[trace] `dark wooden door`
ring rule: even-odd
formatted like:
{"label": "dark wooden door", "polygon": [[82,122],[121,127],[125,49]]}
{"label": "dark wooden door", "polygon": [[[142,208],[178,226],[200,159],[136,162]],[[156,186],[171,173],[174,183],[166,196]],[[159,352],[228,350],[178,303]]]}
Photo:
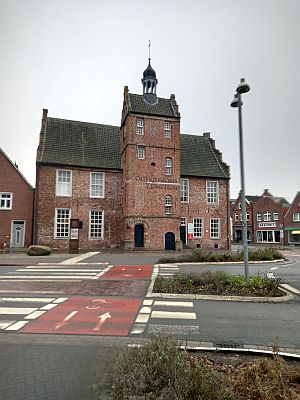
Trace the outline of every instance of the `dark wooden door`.
{"label": "dark wooden door", "polygon": [[165,235],[165,250],[175,250],[175,234],[172,232],[167,232]]}
{"label": "dark wooden door", "polygon": [[135,228],[134,238],[135,242],[135,247],[144,247],[144,226],[142,225],[136,225]]}

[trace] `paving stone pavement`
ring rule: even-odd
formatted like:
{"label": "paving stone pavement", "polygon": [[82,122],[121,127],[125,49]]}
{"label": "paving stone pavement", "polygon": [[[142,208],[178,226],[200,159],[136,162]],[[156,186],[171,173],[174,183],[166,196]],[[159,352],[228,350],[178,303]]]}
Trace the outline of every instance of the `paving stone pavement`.
{"label": "paving stone pavement", "polygon": [[34,293],[32,292],[40,293],[45,292],[69,295],[92,296],[119,296],[142,297],[146,294],[149,284],[149,280],[85,280],[78,282],[62,282],[54,281],[44,282],[40,281],[30,282],[20,281],[16,287],[16,282],[0,282],[0,290],[10,292],[27,292]]}
{"label": "paving stone pavement", "polygon": [[0,398],[4,400],[96,400],[96,393],[91,386],[97,381],[101,387],[101,399],[109,399],[111,372],[118,354],[126,345],[125,338],[100,338],[60,336],[24,335],[0,334]]}

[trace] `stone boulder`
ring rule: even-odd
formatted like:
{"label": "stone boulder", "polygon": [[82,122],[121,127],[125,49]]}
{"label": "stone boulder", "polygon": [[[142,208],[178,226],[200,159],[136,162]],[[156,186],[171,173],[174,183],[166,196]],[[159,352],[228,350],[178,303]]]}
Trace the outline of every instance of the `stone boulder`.
{"label": "stone boulder", "polygon": [[45,256],[50,254],[51,252],[51,248],[47,246],[37,245],[31,245],[33,246],[29,246],[26,252],[29,256]]}

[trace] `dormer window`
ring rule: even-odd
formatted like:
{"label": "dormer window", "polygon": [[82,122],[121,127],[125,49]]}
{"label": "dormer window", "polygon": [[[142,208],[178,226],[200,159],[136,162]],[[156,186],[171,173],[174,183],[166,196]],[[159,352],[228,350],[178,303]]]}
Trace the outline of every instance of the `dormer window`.
{"label": "dormer window", "polygon": [[171,138],[171,123],[169,121],[165,121],[164,124],[164,137],[167,138]]}
{"label": "dormer window", "polygon": [[136,128],[136,134],[140,135],[144,135],[144,120],[142,119],[137,119]]}

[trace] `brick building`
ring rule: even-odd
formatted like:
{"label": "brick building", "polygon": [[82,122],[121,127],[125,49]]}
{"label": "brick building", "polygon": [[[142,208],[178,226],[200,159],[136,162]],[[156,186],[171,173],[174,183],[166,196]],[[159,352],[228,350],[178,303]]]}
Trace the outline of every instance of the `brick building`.
{"label": "brick building", "polygon": [[263,193],[253,206],[253,215],[254,217],[253,222],[255,243],[262,244],[284,244],[283,230],[284,224],[284,217],[289,207],[287,200],[282,197],[274,197],[266,188]]}
{"label": "brick building", "polygon": [[18,168],[0,148],[0,233],[0,249],[10,246],[14,248],[22,248],[32,244],[33,203],[34,193],[34,189],[20,172]]}
{"label": "brick building", "polygon": [[219,248],[227,249],[230,245],[229,170],[209,133],[200,136],[180,134],[180,114],[174,94],[169,99],[156,97],[157,78],[150,63],[142,75],[143,95],[131,94],[125,85],[121,123],[120,127],[51,118],[44,109],[37,158],[35,242],[57,248],[67,248],[70,231],[70,218],[79,218],[83,223],[79,238],[79,248],[122,247],[126,249],[175,249],[181,242],[192,247]]}
{"label": "brick building", "polygon": [[[242,217],[242,209],[241,205],[242,201],[241,196],[241,192],[238,198],[234,202],[231,207],[232,228],[233,242],[238,243],[243,241],[242,233],[243,226]],[[254,229],[254,225],[253,218],[254,220],[253,210],[253,206],[258,200],[260,196],[246,195],[246,210],[247,232],[247,238],[250,244],[255,241]]]}
{"label": "brick building", "polygon": [[285,215],[284,220],[284,227],[286,244],[291,245],[300,245],[300,192],[298,192],[295,197],[292,203],[288,209]]}

